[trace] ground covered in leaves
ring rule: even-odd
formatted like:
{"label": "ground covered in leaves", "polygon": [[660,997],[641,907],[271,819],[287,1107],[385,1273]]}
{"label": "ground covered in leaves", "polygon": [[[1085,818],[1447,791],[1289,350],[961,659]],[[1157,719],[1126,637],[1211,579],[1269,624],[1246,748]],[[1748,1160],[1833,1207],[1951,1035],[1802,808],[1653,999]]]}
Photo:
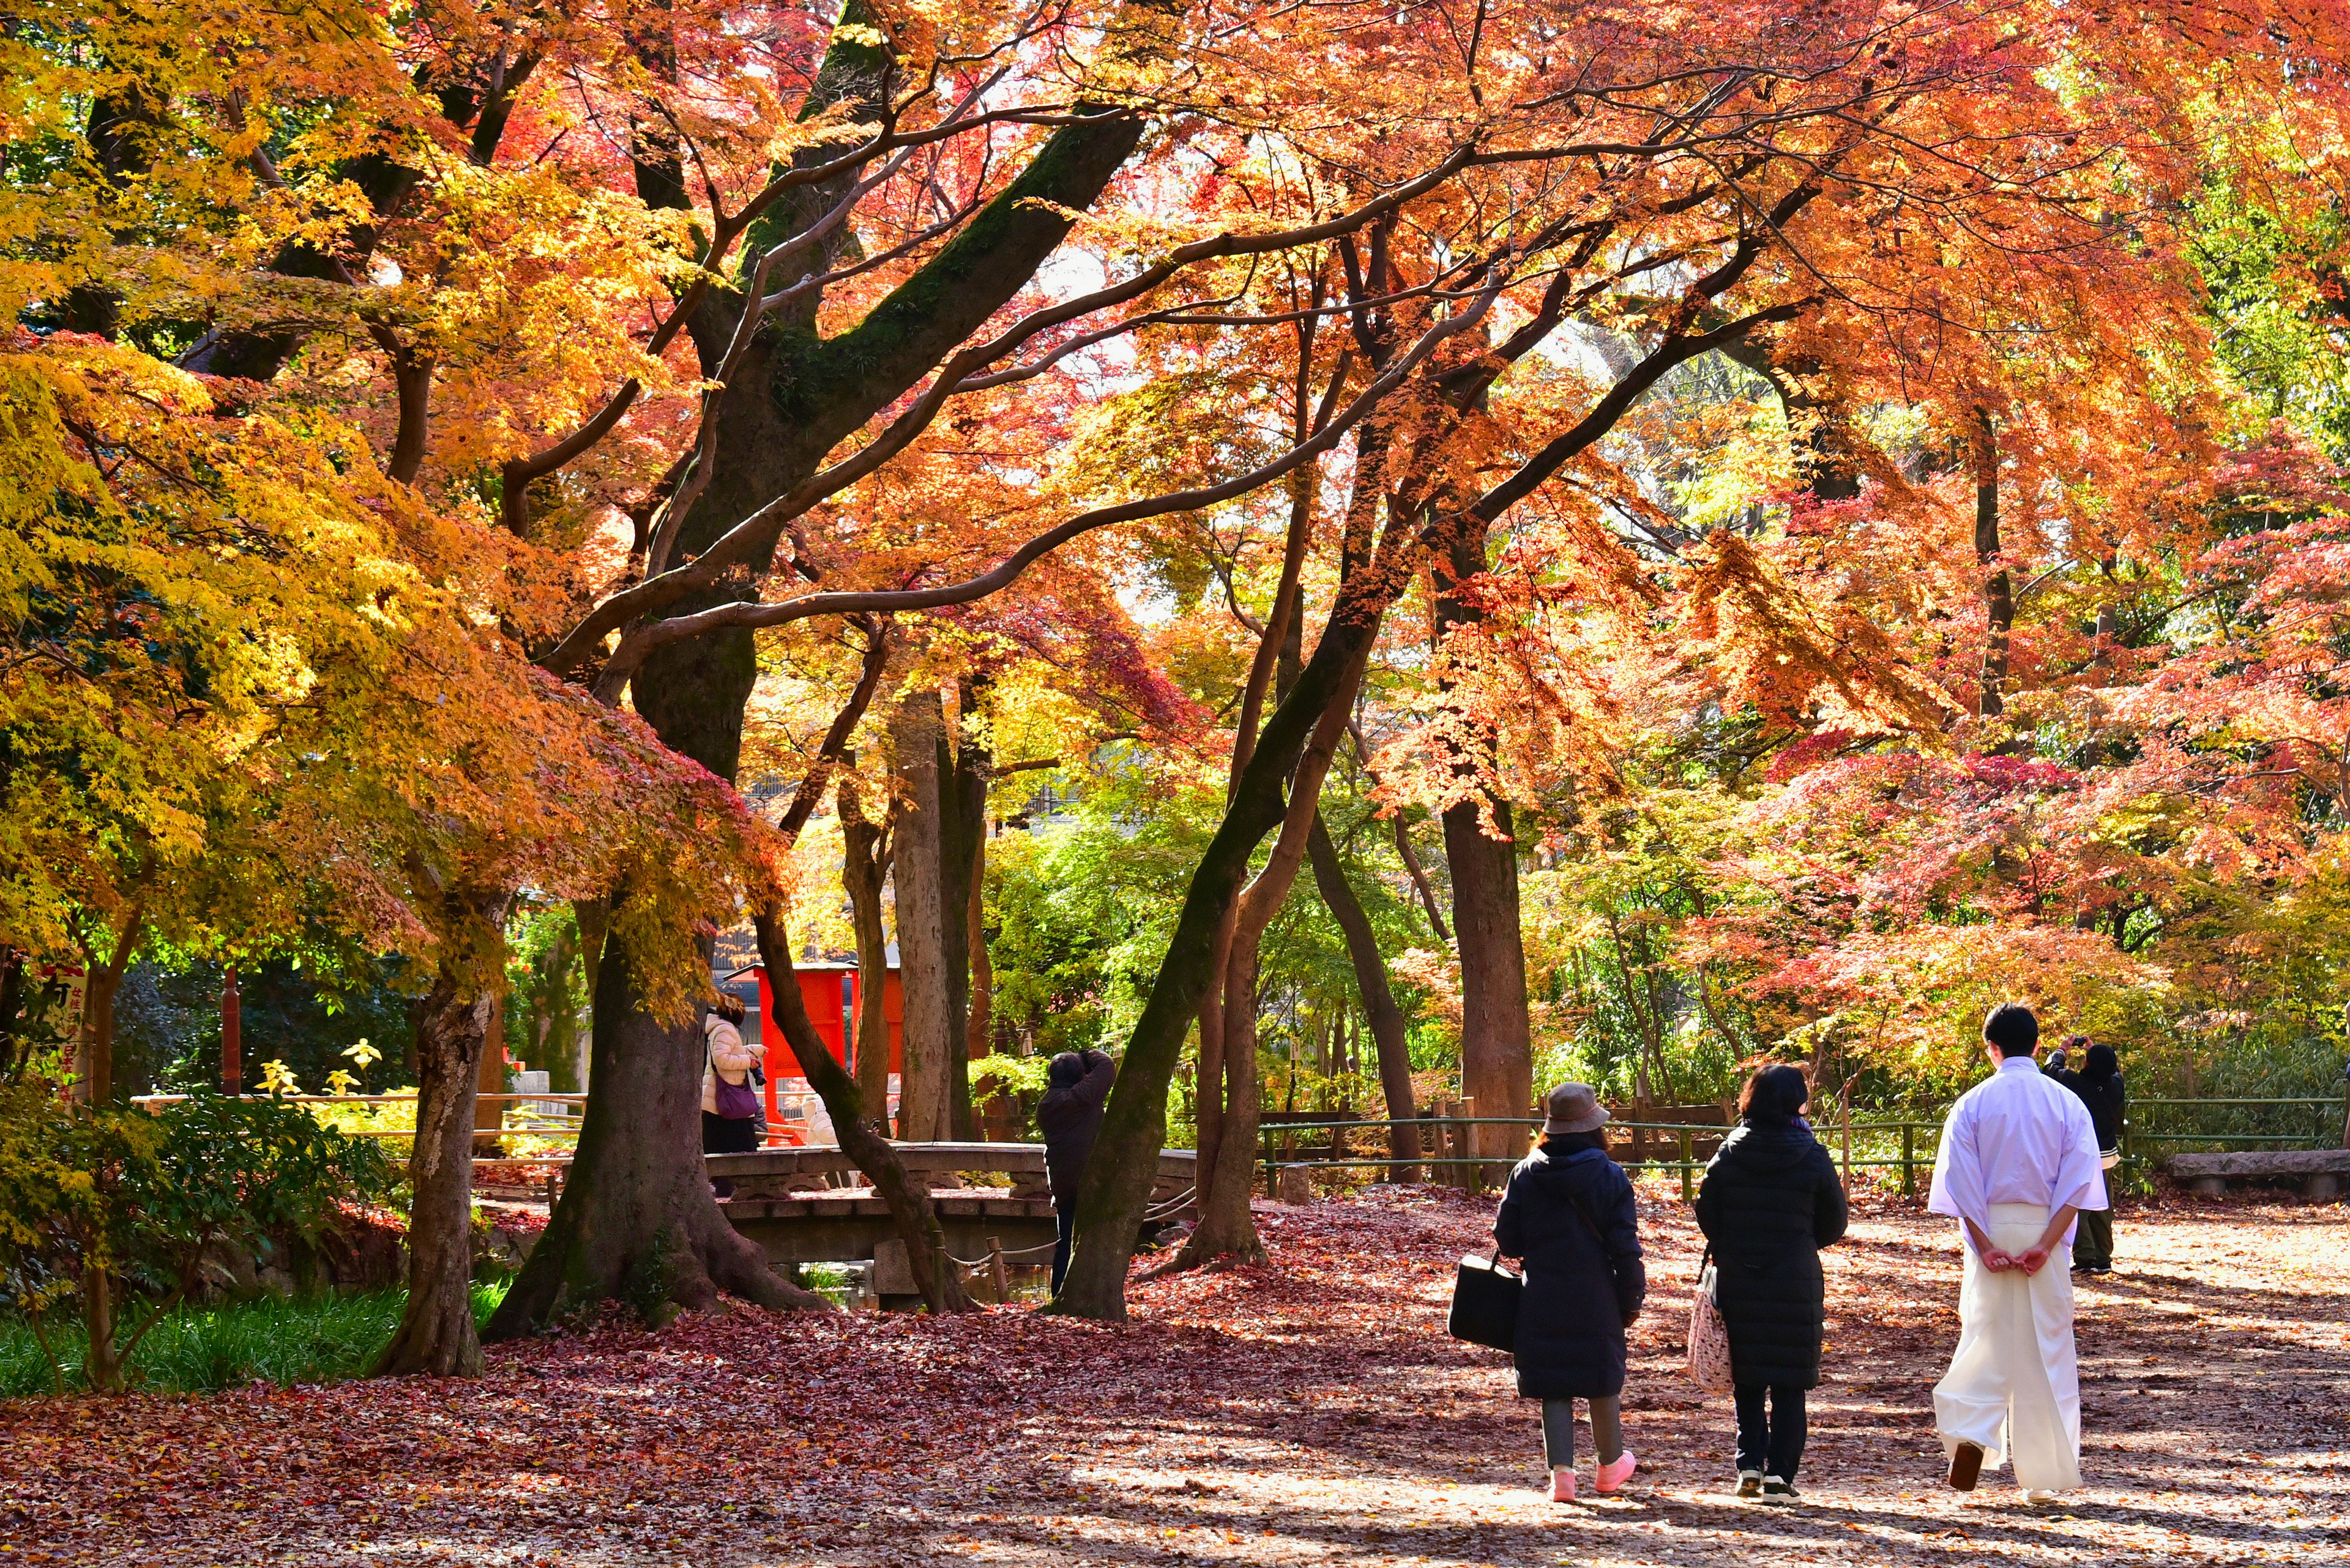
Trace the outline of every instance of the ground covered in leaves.
{"label": "ground covered in leaves", "polygon": [[1779,1511],[1725,1499],[1732,1444],[1726,1399],[1700,1396],[1675,1368],[1697,1251],[1686,1210],[1661,1188],[1642,1200],[1654,1283],[1626,1405],[1641,1472],[1621,1498],[1561,1507],[1539,1491],[1539,1435],[1500,1357],[1448,1342],[1440,1329],[1453,1259],[1482,1235],[1491,1209],[1426,1189],[1260,1211],[1274,1264],[1139,1286],[1135,1324],[1118,1329],[998,1310],[968,1319],[741,1314],[498,1348],[478,1383],[409,1380],[210,1396],[0,1404],[0,1563],[771,1564],[1560,1563],[2277,1563],[2350,1561],[2350,1295],[2342,1288],[2345,1210],[2256,1199],[2124,1210],[2117,1230],[2122,1271],[2082,1292],[2088,1490],[2054,1507],[2027,1508],[2002,1484],[1963,1500],[1940,1489],[1928,1394],[1955,1333],[1956,1251],[1945,1226],[1898,1203],[1865,1210],[1830,1261],[1830,1382],[1815,1396],[1803,1508]]}

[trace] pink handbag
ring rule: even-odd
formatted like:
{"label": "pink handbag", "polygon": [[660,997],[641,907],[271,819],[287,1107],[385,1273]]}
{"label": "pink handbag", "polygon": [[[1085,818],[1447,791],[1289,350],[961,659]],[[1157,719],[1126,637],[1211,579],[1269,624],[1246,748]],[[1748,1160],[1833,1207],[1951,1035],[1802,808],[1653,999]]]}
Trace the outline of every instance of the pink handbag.
{"label": "pink handbag", "polygon": [[1716,1303],[1718,1274],[1707,1248],[1692,1303],[1688,1336],[1687,1363],[1690,1377],[1703,1390],[1717,1393],[1731,1391],[1733,1386],[1733,1373],[1726,1325]]}

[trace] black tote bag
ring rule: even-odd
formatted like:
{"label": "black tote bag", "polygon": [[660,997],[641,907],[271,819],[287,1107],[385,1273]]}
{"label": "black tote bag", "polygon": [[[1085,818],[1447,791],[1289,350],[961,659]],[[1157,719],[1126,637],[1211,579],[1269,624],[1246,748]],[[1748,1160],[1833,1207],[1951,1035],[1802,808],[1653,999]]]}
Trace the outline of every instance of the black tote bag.
{"label": "black tote bag", "polygon": [[1498,1251],[1490,1259],[1469,1254],[1460,1260],[1447,1327],[1451,1337],[1506,1352],[1513,1351],[1523,1286],[1521,1275],[1500,1265]]}

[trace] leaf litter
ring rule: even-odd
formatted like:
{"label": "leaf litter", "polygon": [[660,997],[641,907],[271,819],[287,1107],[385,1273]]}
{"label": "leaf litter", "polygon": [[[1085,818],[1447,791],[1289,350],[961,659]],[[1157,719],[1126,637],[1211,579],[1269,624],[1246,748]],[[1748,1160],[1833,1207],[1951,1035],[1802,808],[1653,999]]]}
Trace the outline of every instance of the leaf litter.
{"label": "leaf litter", "polygon": [[1726,1397],[1703,1396],[1677,1368],[1699,1246],[1686,1210],[1661,1188],[1642,1194],[1652,1292],[1634,1342],[1625,1425],[1642,1469],[1622,1497],[1561,1507],[1545,1497],[1534,1406],[1517,1400],[1504,1357],[1448,1340],[1440,1325],[1454,1259],[1485,1241],[1492,1207],[1433,1189],[1380,1189],[1357,1199],[1258,1209],[1273,1262],[1135,1285],[1133,1323],[1116,1327],[1000,1309],[947,1321],[900,1315],[693,1315],[655,1334],[624,1324],[491,1349],[486,1377],[0,1404],[0,1564],[1596,1564],[1607,1568],[1746,1563],[2158,1564],[2350,1561],[2350,1302],[2338,1284],[2343,1210],[2243,1200],[2126,1206],[2116,1219],[2122,1272],[2080,1290],[2087,1489],[2054,1506],[2028,1507],[1995,1475],[1970,1499],[1942,1490],[1929,1394],[1954,1336],[1957,1253],[1946,1226],[1902,1200],[1860,1202],[1850,1241],[1829,1251],[1829,1380],[1814,1396],[1800,1509],[1765,1509],[1727,1499],[1733,1441]]}

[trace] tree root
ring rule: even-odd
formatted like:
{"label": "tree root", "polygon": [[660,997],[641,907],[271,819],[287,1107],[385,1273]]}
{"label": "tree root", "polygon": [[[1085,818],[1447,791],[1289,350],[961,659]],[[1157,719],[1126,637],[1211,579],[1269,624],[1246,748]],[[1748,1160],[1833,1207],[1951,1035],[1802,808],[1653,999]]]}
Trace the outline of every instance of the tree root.
{"label": "tree root", "polygon": [[1269,1262],[1269,1255],[1261,1240],[1253,1234],[1242,1244],[1227,1248],[1198,1248],[1190,1238],[1172,1258],[1135,1275],[1135,1282],[1144,1282],[1193,1270],[1208,1272],[1222,1272],[1235,1268]]}

